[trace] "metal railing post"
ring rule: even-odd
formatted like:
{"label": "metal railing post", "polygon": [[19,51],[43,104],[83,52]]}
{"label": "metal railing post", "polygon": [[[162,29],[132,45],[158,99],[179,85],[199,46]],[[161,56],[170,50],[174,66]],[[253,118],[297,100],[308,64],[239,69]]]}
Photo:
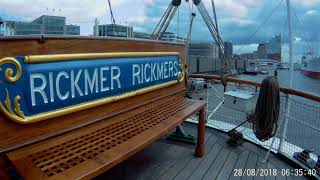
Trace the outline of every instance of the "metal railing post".
{"label": "metal railing post", "polygon": [[290,109],[289,94],[286,94],[286,98],[285,103],[286,109],[284,117],[284,124],[282,130],[282,135],[280,141],[279,147],[278,148],[278,152],[282,153],[283,145],[286,139],[287,133],[288,124],[290,116]]}
{"label": "metal railing post", "polygon": [[[273,136],[272,141],[268,149],[267,153],[265,157],[261,162],[264,163],[268,162],[268,158],[271,152],[271,148],[272,149],[276,138],[280,132],[279,131],[281,130],[277,129],[277,131],[275,133],[274,138]],[[279,126],[281,126],[283,122],[282,118],[281,120],[280,118]],[[278,149],[280,146],[279,144],[279,146]],[[279,148],[278,151],[279,153]]]}

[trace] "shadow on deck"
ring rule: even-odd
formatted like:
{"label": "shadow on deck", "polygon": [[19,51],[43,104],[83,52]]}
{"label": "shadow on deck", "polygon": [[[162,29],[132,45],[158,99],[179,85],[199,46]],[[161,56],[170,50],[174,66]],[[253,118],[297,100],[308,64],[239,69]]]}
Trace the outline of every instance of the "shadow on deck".
{"label": "shadow on deck", "polygon": [[[230,146],[226,143],[228,139],[227,135],[211,128],[206,128],[206,155],[202,158],[198,158],[194,156],[194,146],[165,140],[164,138],[154,143],[130,158],[97,178],[98,179],[115,179],[119,180],[123,179],[134,180],[139,179],[143,180],[158,179],[168,180],[171,179],[192,179],[196,180],[203,179],[289,179],[308,179],[305,177],[281,176],[281,169],[290,169],[294,170],[294,168],[279,158],[272,154],[270,155],[268,163],[261,163],[266,153],[266,150],[248,142],[236,147]],[[235,172],[235,169],[266,169],[271,170],[276,169],[277,172],[277,176],[246,176],[240,177],[234,176]],[[187,132],[196,136],[196,125],[185,123],[183,127]]]}

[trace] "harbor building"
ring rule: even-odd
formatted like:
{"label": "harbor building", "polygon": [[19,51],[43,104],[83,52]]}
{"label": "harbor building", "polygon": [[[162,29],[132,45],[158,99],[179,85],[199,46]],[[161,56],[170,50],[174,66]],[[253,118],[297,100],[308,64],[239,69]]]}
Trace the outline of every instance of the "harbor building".
{"label": "harbor building", "polygon": [[257,50],[258,58],[261,59],[267,59],[267,47],[265,43],[260,43],[258,46]]}
{"label": "harbor building", "polygon": [[244,59],[255,60],[259,59],[258,54],[257,52],[252,52],[254,53],[244,53],[239,55],[239,58]]}
{"label": "harbor building", "polygon": [[151,39],[151,34],[149,34],[147,33],[134,31],[133,33],[133,37],[135,38],[142,39]]}
{"label": "harbor building", "polygon": [[227,53],[232,57],[233,55],[233,43],[231,42],[226,41],[225,43],[224,41],[224,44],[226,48]]}
{"label": "harbor building", "polygon": [[260,43],[258,46],[257,51],[259,60],[260,59],[269,59],[279,61],[281,61],[281,35],[276,35],[278,36],[275,36],[268,41],[264,43]]}
{"label": "harbor building", "polygon": [[92,34],[95,36],[108,36],[117,37],[134,38],[147,39],[151,39],[151,35],[146,33],[133,31],[133,27],[129,26],[122,25],[116,24],[111,24],[99,25],[99,22],[97,18],[95,20],[95,24],[93,30],[94,33]]}
{"label": "harbor building", "polygon": [[95,25],[95,26],[94,29],[96,29],[95,27],[99,27],[97,29],[98,36],[106,36],[117,37],[121,37],[132,38],[133,36],[133,27],[123,25],[115,24],[106,24],[104,25]]}
{"label": "harbor building", "polygon": [[274,36],[271,40],[266,43],[267,54],[267,58],[270,59],[278,61],[281,61],[281,35],[278,35]]}
{"label": "harbor building", "polygon": [[206,43],[200,42],[202,43],[193,43],[189,45],[188,61],[189,69],[189,73],[213,73],[221,70],[221,62],[219,56],[219,50],[218,46],[214,43]]}
{"label": "harbor building", "polygon": [[181,43],[185,43],[187,40],[187,38],[179,36],[174,33],[170,32],[165,32],[161,34],[160,39],[160,40],[174,42]]}
{"label": "harbor building", "polygon": [[10,36],[14,35],[14,29],[5,21],[0,17],[0,36]]}
{"label": "harbor building", "polygon": [[80,26],[74,25],[67,25],[66,22],[66,18],[67,17],[43,15],[31,22],[22,22],[10,21],[11,26],[15,29],[14,30],[15,35],[33,35],[39,34],[60,35],[80,35]]}

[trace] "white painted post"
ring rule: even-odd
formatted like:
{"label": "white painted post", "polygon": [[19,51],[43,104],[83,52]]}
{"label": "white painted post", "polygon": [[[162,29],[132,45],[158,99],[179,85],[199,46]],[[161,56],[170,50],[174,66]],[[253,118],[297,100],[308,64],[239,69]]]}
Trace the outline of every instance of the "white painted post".
{"label": "white painted post", "polygon": [[[289,59],[290,69],[289,84],[289,88],[292,88],[293,84],[293,71],[292,46],[292,35],[291,8],[290,0],[286,0],[287,6],[287,17],[288,21],[289,39]],[[278,149],[278,153],[279,151],[281,153],[286,137],[287,132],[287,128],[290,114],[290,102],[289,95],[287,95],[286,98],[286,110],[284,120],[284,125],[280,142]],[[267,160],[276,137],[278,133],[279,132],[276,132],[275,137],[274,136],[271,144],[268,150],[268,152],[263,162],[267,162]],[[281,127],[282,121],[283,120],[280,120],[279,127]]]}
{"label": "white painted post", "polygon": [[[289,39],[289,59],[290,69],[289,84],[289,88],[292,88],[293,86],[293,70],[294,72],[293,65],[293,61],[292,42],[292,30],[291,11],[291,5],[290,0],[286,0],[287,6],[287,17],[288,21]],[[285,120],[282,135],[279,147],[280,154],[282,152],[283,146],[284,143],[286,138],[287,132],[288,123],[290,116],[290,112],[291,106],[289,96],[288,94],[286,97],[286,105]]]}

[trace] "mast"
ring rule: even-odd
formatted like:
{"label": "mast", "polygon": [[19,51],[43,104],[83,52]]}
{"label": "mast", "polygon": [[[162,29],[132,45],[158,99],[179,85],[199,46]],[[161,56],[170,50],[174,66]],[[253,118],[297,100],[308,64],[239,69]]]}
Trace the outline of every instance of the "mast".
{"label": "mast", "polygon": [[[289,59],[290,69],[289,84],[289,88],[292,88],[293,84],[293,64],[292,40],[292,31],[291,12],[291,5],[290,0],[286,0],[287,4],[287,17],[288,21],[289,47]],[[288,126],[291,110],[291,105],[288,93],[286,96],[286,110],[285,114],[284,125],[281,139],[280,140],[279,149],[277,150],[282,151],[283,147],[283,145],[287,137],[287,132]],[[280,123],[279,127],[281,125]]]}
{"label": "mast", "polygon": [[287,14],[288,24],[289,44],[289,61],[290,69],[289,84],[289,88],[292,88],[293,84],[293,62],[292,55],[293,57],[292,46],[292,30],[291,13],[291,5],[290,0],[286,0],[287,6]]}

